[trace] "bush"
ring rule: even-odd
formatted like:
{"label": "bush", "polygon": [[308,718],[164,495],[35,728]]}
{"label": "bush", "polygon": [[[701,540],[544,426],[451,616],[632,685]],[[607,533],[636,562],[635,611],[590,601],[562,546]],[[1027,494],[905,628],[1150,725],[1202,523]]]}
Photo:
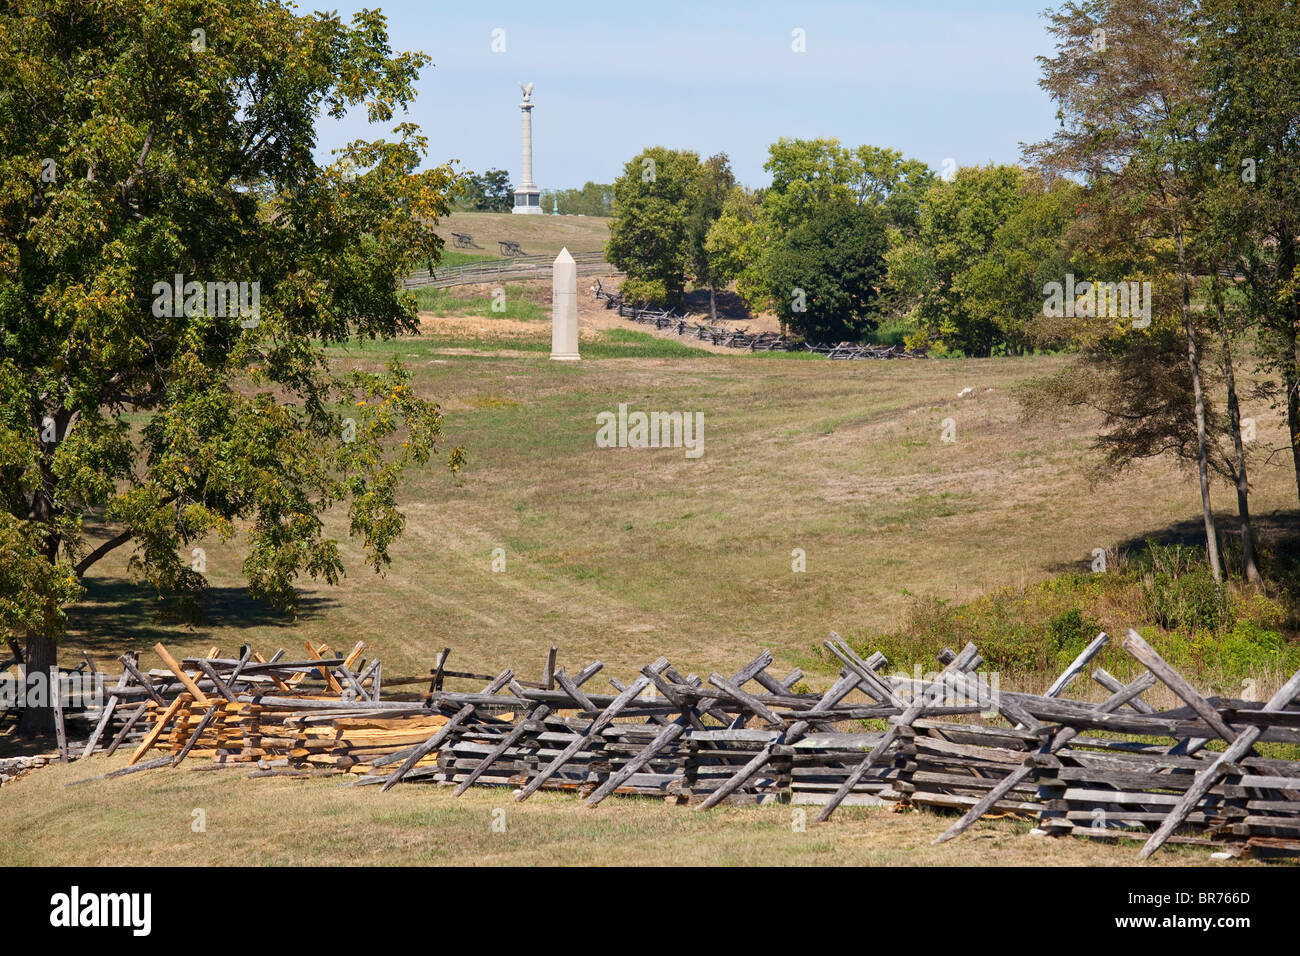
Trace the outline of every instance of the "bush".
{"label": "bush", "polygon": [[1134,563],[1140,570],[1151,618],[1162,627],[1169,629],[1207,630],[1216,633],[1232,626],[1234,614],[1225,586],[1215,580],[1199,549],[1184,545],[1163,546],[1148,540],[1146,553]]}
{"label": "bush", "polygon": [[669,304],[669,294],[663,281],[659,280],[641,280],[629,278],[622,283],[620,290],[626,302],[637,307],[663,306]]}
{"label": "bush", "polygon": [[1047,635],[1054,650],[1057,662],[1063,665],[1070,663],[1097,635],[1103,629],[1097,622],[1087,617],[1079,607],[1074,607],[1048,620]]}
{"label": "bush", "polygon": [[890,659],[890,670],[935,669],[937,652],[945,646],[958,650],[968,641],[975,643],[990,669],[1021,678],[1024,686],[1040,691],[1102,630],[1115,638],[1093,661],[1123,679],[1131,679],[1141,668],[1120,646],[1119,638],[1131,627],[1139,632],[1174,666],[1200,687],[1231,696],[1242,696],[1245,680],[1265,687],[1285,679],[1300,666],[1300,643],[1294,639],[1294,608],[1286,601],[1248,588],[1234,593],[1214,582],[1201,553],[1193,547],[1149,544],[1147,549],[1116,562],[1108,573],[1067,572],[1021,588],[1004,588],[962,604],[915,596],[901,627],[887,634],[855,634],[854,644],[863,655],[879,649]]}

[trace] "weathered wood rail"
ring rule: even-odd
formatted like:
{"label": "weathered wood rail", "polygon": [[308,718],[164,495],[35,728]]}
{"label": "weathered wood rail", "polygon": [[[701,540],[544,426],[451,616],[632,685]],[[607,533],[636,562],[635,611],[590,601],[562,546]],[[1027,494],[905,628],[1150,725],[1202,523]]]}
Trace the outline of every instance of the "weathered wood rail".
{"label": "weathered wood rail", "polygon": [[[445,266],[411,272],[401,284],[402,289],[433,287],[439,288],[509,279],[550,279],[555,256],[547,254],[517,255],[450,266]],[[573,253],[579,275],[614,273],[618,271],[607,262],[602,251]]]}
{"label": "weathered wood rail", "polygon": [[689,322],[690,314],[679,314],[670,309],[639,308],[627,303],[621,292],[608,292],[598,280],[592,291],[596,299],[604,301],[605,308],[616,310],[619,315],[637,323],[654,325],[658,329],[674,329],[678,335],[708,342],[717,346],[757,351],[813,352],[834,360],[915,358],[926,358],[925,352],[907,350],[897,346],[865,345],[847,342],[836,345],[815,345],[789,339],[777,332],[750,333],[747,328],[733,329],[713,324]]}
{"label": "weathered wood rail", "polygon": [[[1001,690],[974,645],[939,654],[940,670],[923,676],[892,674],[883,654],[862,656],[833,633],[824,648],[843,667],[822,693],[807,690],[801,670],[778,677],[765,650],[732,674],[684,675],[661,656],[627,683],[611,678],[603,689],[594,680],[604,666],[596,660],[570,675],[552,648],[537,682],[524,682],[509,668],[494,676],[447,670],[447,650],[427,677],[384,678],[379,660],[363,661],[364,643],[341,656],[307,643],[305,659],[288,660],[283,650],[266,661],[246,649],[237,657],[173,658],[158,644],[162,667],[145,672],[128,656],[104,706],[86,714],[95,730],[75,756],[115,750],[136,733],[130,766],[112,775],[180,766],[243,767],[254,775],[338,775],[349,786],[437,783],[460,795],[471,786],[506,786],[522,801],[543,789],[573,792],[592,808],[616,793],[652,796],[705,810],[721,802],[813,804],[824,822],[842,805],[887,802],[959,812],[960,816],[935,842],[953,839],[986,814],[1034,818],[1038,835],[1145,840],[1144,857],[1171,841],[1213,845],[1226,854],[1300,854],[1300,760],[1260,755],[1260,741],[1300,747],[1300,671],[1264,703],[1203,696],[1132,630],[1120,644],[1135,672],[1125,683],[1097,667],[1090,676],[1109,695],[1099,702],[1066,697],[1110,639],[1100,634],[1042,695]],[[1142,697],[1159,682],[1184,704],[1160,711]],[[447,689],[447,681],[474,682],[465,689]]]}

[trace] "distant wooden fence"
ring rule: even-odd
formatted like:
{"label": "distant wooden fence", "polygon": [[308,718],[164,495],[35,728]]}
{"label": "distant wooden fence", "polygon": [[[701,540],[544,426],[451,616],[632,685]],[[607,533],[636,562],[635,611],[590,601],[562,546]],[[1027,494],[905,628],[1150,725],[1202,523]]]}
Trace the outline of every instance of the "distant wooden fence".
{"label": "distant wooden fence", "polygon": [[[546,279],[551,273],[554,255],[540,255],[516,256],[436,268],[430,273],[427,269],[411,273],[402,283],[402,289],[414,289],[424,287],[446,287],[505,279]],[[604,274],[619,272],[605,261],[604,254],[597,251],[572,254],[580,274]]]}
{"label": "distant wooden fence", "polygon": [[750,333],[747,328],[733,329],[721,326],[688,321],[691,316],[679,314],[670,309],[637,308],[627,303],[621,292],[608,292],[599,281],[592,291],[597,300],[603,300],[607,309],[614,309],[621,316],[642,324],[652,324],[658,329],[673,329],[680,336],[693,338],[719,346],[756,351],[814,352],[836,360],[870,359],[925,358],[924,352],[906,350],[898,346],[863,345],[855,343],[841,343],[837,345],[813,345],[789,339],[776,332]]}

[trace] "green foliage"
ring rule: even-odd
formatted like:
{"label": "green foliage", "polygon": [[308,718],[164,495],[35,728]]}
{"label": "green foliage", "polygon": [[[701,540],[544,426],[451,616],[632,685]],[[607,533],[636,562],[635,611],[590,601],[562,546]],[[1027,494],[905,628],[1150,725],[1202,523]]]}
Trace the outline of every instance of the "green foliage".
{"label": "green foliage", "polygon": [[[739,188],[730,191],[704,242],[716,279],[735,279],[737,291],[752,308],[776,310],[786,327],[819,342],[861,338],[873,325],[869,315],[879,294],[883,271],[879,260],[887,246],[886,229],[912,230],[921,193],[933,180],[933,174],[917,160],[904,160],[898,152],[866,146],[851,151],[833,139],[782,139],[771,146],[765,168],[772,174],[772,185],[759,195]],[[835,269],[846,268],[845,281],[836,289]],[[803,289],[806,311],[799,311],[795,289]],[[819,305],[810,305],[808,293],[815,288]],[[862,242],[855,250],[853,236]]]}
{"label": "green foliage", "polygon": [[[854,643],[864,652],[881,650],[898,670],[933,669],[938,648],[974,642],[992,669],[1011,674],[1032,674],[1038,684],[1057,674],[1102,630],[1117,638],[1131,627],[1144,635],[1170,663],[1208,689],[1240,696],[1244,680],[1284,679],[1300,667],[1300,639],[1279,629],[1287,617],[1285,608],[1249,589],[1233,592],[1215,585],[1199,550],[1185,546],[1149,543],[1144,551],[1128,556],[1106,573],[1067,572],[1025,587],[1001,589],[964,603],[913,596],[905,624],[895,632],[858,637]],[[1113,641],[1095,661],[1117,675],[1135,674],[1139,666]]]}
{"label": "green foliage", "polygon": [[1022,352],[1031,347],[1059,347],[1067,341],[1064,335],[1043,320],[1044,287],[1049,283],[1064,283],[1066,274],[1075,270],[1066,235],[1082,203],[1083,188],[1062,178],[1045,189],[1033,179],[1025,179],[1023,199],[994,230],[986,255],[974,261],[956,282],[972,326],[995,330],[994,352]]}
{"label": "green foliage", "polygon": [[808,218],[766,249],[760,262],[776,300],[777,312],[785,326],[811,342],[859,341],[872,326],[869,315],[883,271],[887,239],[881,215],[876,209],[839,198],[808,211]]}
{"label": "green foliage", "polygon": [[1165,546],[1148,540],[1146,551],[1133,560],[1134,567],[1140,570],[1151,619],[1162,627],[1169,629],[1206,630],[1216,633],[1232,625],[1233,611],[1223,584],[1215,581],[1201,549],[1179,544]]}
{"label": "green foliage", "polygon": [[[192,5],[174,0],[129,0],[109,6],[19,0],[0,29],[0,71],[17,81],[0,90],[0,555],[0,628],[27,637],[47,656],[62,626],[62,608],[80,594],[79,577],[119,545],[132,548],[131,568],[155,587],[195,599],[206,583],[189,550],[206,535],[245,536],[245,573],[253,595],[292,609],[295,581],[303,574],[333,583],[343,572],[338,545],[325,534],[321,513],[336,503],[347,505],[350,532],[363,541],[367,563],[382,571],[404,522],[396,499],[402,473],[426,465],[441,433],[438,406],[415,395],[400,364],[379,372],[334,373],[324,355],[325,345],[354,337],[385,338],[418,328],[414,297],[399,291],[399,279],[442,248],[433,226],[447,212],[456,177],[445,165],[416,174],[426,142],[413,125],[397,123],[393,140],[353,141],[329,167],[312,161],[315,121],[363,106],[369,121],[386,123],[412,100],[424,54],[391,52],[383,15],[363,10],[347,26],[332,14],[301,15],[273,0],[236,0],[204,11],[202,44],[192,34]],[[215,283],[258,283],[258,308],[213,307]],[[106,540],[88,540],[84,525],[90,515]]]}
{"label": "green foliage", "polygon": [[511,211],[514,199],[513,189],[508,172],[500,169],[490,169],[481,174],[469,173],[458,178],[458,190],[456,194],[456,207],[463,210],[505,213]]}
{"label": "green foliage", "polygon": [[693,152],[651,147],[630,160],[614,184],[614,214],[605,253],[612,264],[627,273],[629,279],[659,283],[664,291],[664,299],[671,304],[679,303],[684,290],[690,257],[690,215],[700,168],[699,155]]}
{"label": "green foliage", "polygon": [[549,213],[558,206],[558,214],[563,215],[578,215],[598,217],[609,217],[613,212],[614,189],[613,184],[600,184],[589,181],[579,189],[544,190],[541,195],[541,207],[545,213]]}
{"label": "green foliage", "polygon": [[[999,349],[1023,347],[1023,337],[1009,338],[1007,330],[1017,316],[1022,325],[1042,304],[1041,291],[1028,285],[1038,278],[1032,264],[1033,250],[1014,249],[1027,231],[1043,231],[1031,212],[1025,219],[1013,220],[1039,186],[1031,175],[1014,165],[959,169],[951,183],[936,183],[922,196],[915,237],[897,242],[888,255],[888,279],[915,321],[918,331],[909,344],[936,346],[976,356],[989,356]],[[999,231],[1011,249],[999,250]],[[1013,315],[1003,318],[1008,296]],[[1047,243],[1055,241],[1048,230]]]}
{"label": "green foliage", "polygon": [[664,306],[669,304],[672,298],[664,282],[658,279],[650,280],[629,278],[622,283],[619,290],[628,303],[638,307]]}
{"label": "green foliage", "polygon": [[1097,622],[1086,617],[1082,609],[1078,607],[1071,608],[1049,619],[1046,627],[1047,639],[1056,659],[1064,663],[1073,660],[1101,630]]}

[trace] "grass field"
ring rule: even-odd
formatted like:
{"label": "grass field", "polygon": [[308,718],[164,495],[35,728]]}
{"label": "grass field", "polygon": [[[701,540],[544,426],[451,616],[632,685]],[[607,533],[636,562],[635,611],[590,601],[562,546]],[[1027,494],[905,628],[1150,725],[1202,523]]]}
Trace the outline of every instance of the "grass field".
{"label": "grass field", "polygon": [[[571,796],[543,792],[518,805],[506,790],[472,789],[456,800],[444,789],[410,784],[381,795],[376,788],[340,788],[329,779],[247,779],[238,771],[155,773],[65,788],[65,783],[126,764],[122,755],[46,769],[0,791],[0,866],[69,864],[150,866],[291,865],[634,865],[1132,865],[1138,845],[1042,840],[1026,835],[1031,823],[1006,820],[979,823],[961,840],[934,848],[928,842],[946,826],[945,819],[925,811],[897,814],[886,808],[842,807],[828,825],[812,825],[817,809],[780,806],[717,809],[704,813],[638,798],[617,798],[590,812]],[[1171,846],[1160,854],[1160,865],[1209,864],[1205,850]],[[794,809],[807,809],[807,829],[796,830]],[[202,810],[207,831],[194,833],[195,810]],[[492,823],[504,819],[505,832],[494,831]]]}
{"label": "grass field", "polygon": [[[446,252],[494,257],[500,256],[498,241],[505,240],[519,242],[523,254],[557,254],[563,246],[574,252],[602,251],[608,238],[608,219],[600,217],[516,215],[508,213],[455,212],[439,222],[436,231],[444,240]],[[455,249],[451,235],[452,231],[472,235],[476,248]],[[459,264],[454,257],[442,260],[444,265]]]}
{"label": "grass field", "polygon": [[413,292],[421,310],[426,310],[439,317],[449,316],[474,315],[491,318],[507,318],[534,321],[549,319],[550,306],[541,304],[528,294],[533,290],[521,284],[507,283],[491,296],[467,295],[462,288],[454,287],[448,288],[422,287]]}
{"label": "grass field", "polygon": [[[291,622],[248,599],[241,587],[239,547],[206,543],[212,594],[204,624],[190,628],[159,619],[157,596],[130,580],[120,551],[87,583],[92,600],[76,608],[63,656],[71,664],[83,649],[102,659],[163,640],[179,655],[249,643],[266,653],[312,640],[340,649],[364,639],[389,676],[425,674],[441,647],[453,648],[450,666],[494,674],[506,665],[533,678],[553,643],[570,670],[599,657],[610,675],[626,679],[662,652],[682,671],[731,670],[766,646],[781,667],[802,666],[820,687],[835,668],[817,652],[829,629],[865,644],[904,621],[917,596],[962,600],[1088,566],[1092,551],[1196,527],[1198,504],[1194,482],[1165,462],[1152,462],[1120,478],[1099,483],[1091,473],[1094,419],[1022,421],[1011,388],[1061,366],[1066,358],[844,363],[707,354],[633,329],[612,328],[583,346],[583,363],[550,363],[543,333],[509,341],[427,336],[339,349],[338,362],[376,368],[395,353],[413,370],[415,388],[443,404],[447,444],[465,446],[469,464],[458,477],[436,466],[416,475],[402,496],[408,525],[386,577],[365,570],[339,513],[329,517],[351,571],[336,589],[305,582],[300,617]],[[805,834],[790,831],[790,808],[758,808],[709,814],[622,799],[585,814],[571,797],[544,796],[516,810],[507,795],[484,791],[453,802],[445,791],[411,786],[381,796],[369,788],[340,790],[330,781],[250,781],[233,772],[155,774],[64,790],[61,783],[106,769],[96,761],[42,771],[0,792],[0,862],[157,862],[179,849],[192,862],[607,862],[613,837],[632,862],[956,862],[1132,863],[1136,849],[1072,843],[1044,848],[1012,820],[985,824],[975,839],[931,851],[927,841],[947,825],[937,816],[857,809]],[[595,416],[622,403],[633,409],[704,413],[704,455],[692,461],[679,449],[597,448]],[[1285,467],[1255,467],[1253,507],[1262,518],[1294,515],[1294,486]],[[269,838],[288,818],[325,820],[350,832],[373,828],[373,837],[342,849],[330,838]],[[1242,411],[1257,418],[1261,446],[1281,439],[1281,421],[1261,406]],[[505,803],[511,806],[509,835],[492,835],[487,816]],[[208,808],[208,835],[188,831],[191,807]],[[1178,852],[1160,860],[1205,862],[1206,853]],[[34,823],[37,842],[19,846],[15,834]],[[793,550],[806,553],[806,573],[792,571]],[[491,570],[495,548],[506,551],[505,572]],[[956,442],[942,441],[945,418],[954,420]],[[127,839],[128,832],[162,835],[147,841]],[[1134,622],[1103,621],[1114,632]]]}
{"label": "grass field", "polygon": [[[493,344],[419,338],[349,349],[339,360],[374,368],[395,353],[413,368],[418,390],[443,402],[448,445],[464,445],[470,462],[458,478],[434,467],[414,477],[403,498],[409,524],[385,578],[364,569],[336,514],[330,518],[353,565],[339,588],[306,586],[300,620],[288,623],[247,601],[239,587],[240,550],[210,542],[206,558],[214,591],[207,624],[191,629],[152,620],[155,597],[125,578],[121,552],[89,585],[94,601],[77,610],[67,647],[103,653],[123,645],[146,649],[160,637],[186,650],[241,643],[295,647],[308,638],[338,646],[365,638],[389,671],[427,668],[438,648],[450,645],[460,665],[480,672],[509,664],[532,671],[553,642],[570,662],[597,656],[624,674],[665,651],[693,670],[736,664],[758,645],[770,647],[780,663],[823,674],[830,669],[814,650],[829,629],[864,640],[899,623],[915,595],[962,600],[1069,568],[1085,568],[1095,547],[1110,547],[1195,523],[1196,489],[1186,476],[1158,461],[1114,481],[1098,484],[1090,473],[1092,421],[1022,421],[1010,390],[1016,383],[1059,366],[1064,359],[835,363],[695,355],[688,360],[643,354],[682,345],[614,329],[582,364],[550,363],[538,342]],[[595,447],[596,413],[631,408],[704,413],[704,455],[689,461],[681,449],[602,449]],[[1290,507],[1288,474],[1257,468],[1255,502],[1259,515]],[[1263,408],[1255,410],[1263,442],[1277,437],[1278,423]],[[506,573],[491,572],[492,550],[506,551]],[[793,573],[791,551],[806,552],[807,573]],[[940,440],[946,418],[956,423],[956,443]],[[968,385],[975,396],[955,398]]]}

